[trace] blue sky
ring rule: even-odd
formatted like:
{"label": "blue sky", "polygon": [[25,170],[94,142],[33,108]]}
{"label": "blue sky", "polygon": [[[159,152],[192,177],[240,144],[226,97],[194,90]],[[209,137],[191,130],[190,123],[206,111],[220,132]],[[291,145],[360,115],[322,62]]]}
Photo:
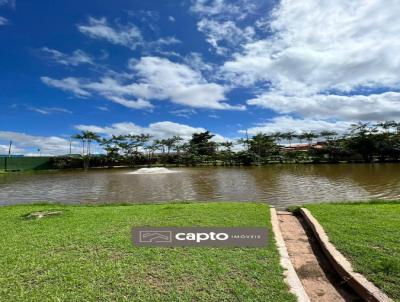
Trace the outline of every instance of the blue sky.
{"label": "blue sky", "polygon": [[400,43],[398,35],[400,6],[399,1],[359,0],[320,1],[314,0],[295,1],[217,0],[82,1],[44,1],[0,0],[0,154],[7,151],[7,141],[13,139],[16,153],[33,154],[38,147],[46,154],[65,154],[69,136],[81,130],[91,130],[103,135],[146,132],[161,138],[177,134],[189,138],[192,132],[210,129],[219,141],[241,137],[246,129],[251,133],[281,131],[317,131],[328,129],[343,130],[357,120],[399,119]]}

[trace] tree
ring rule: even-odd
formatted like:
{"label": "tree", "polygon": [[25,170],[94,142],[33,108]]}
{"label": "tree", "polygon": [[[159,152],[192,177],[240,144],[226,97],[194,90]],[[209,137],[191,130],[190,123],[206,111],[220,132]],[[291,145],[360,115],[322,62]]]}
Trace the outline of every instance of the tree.
{"label": "tree", "polygon": [[208,131],[200,133],[194,133],[189,143],[190,144],[192,153],[202,156],[202,155],[211,156],[215,154],[215,146],[214,142],[210,141],[214,136]]}
{"label": "tree", "polygon": [[319,136],[325,138],[325,140],[329,142],[330,141],[334,139],[337,135],[337,132],[333,131],[325,130],[320,132]]}
{"label": "tree", "polygon": [[282,132],[276,132],[272,134],[271,137],[273,137],[276,142],[280,145],[280,142],[282,138],[283,134]]}
{"label": "tree", "polygon": [[84,138],[87,142],[87,154],[90,158],[91,152],[91,143],[94,141],[98,142],[100,139],[99,135],[96,134],[96,133],[89,131],[83,131],[82,134]]}
{"label": "tree", "polygon": [[377,131],[376,126],[372,126],[368,123],[360,122],[359,123],[351,125],[349,136],[346,142],[347,142],[346,146],[351,153],[356,153],[360,154],[365,162],[372,162],[374,153],[377,151],[375,138],[374,135]]}
{"label": "tree", "polygon": [[222,151],[221,152],[221,153],[224,163],[229,163],[229,165],[232,165],[233,153],[232,151],[233,143],[232,141],[228,141],[224,142],[222,142],[221,141],[220,146],[226,149]]}
{"label": "tree", "polygon": [[303,131],[301,134],[297,135],[297,137],[299,140],[300,144],[302,144],[303,140],[306,140],[306,135]]}
{"label": "tree", "polygon": [[72,135],[72,139],[80,140],[82,144],[82,158],[85,154],[85,140],[83,135],[81,134],[74,134],[76,135]]}
{"label": "tree", "polygon": [[295,133],[296,132],[290,131],[288,132],[286,132],[281,134],[281,138],[287,140],[289,143],[290,148],[292,144],[292,140],[297,137]]}
{"label": "tree", "polygon": [[[82,142],[83,150],[82,148],[83,165],[85,169],[88,169],[90,164],[91,148],[91,143],[94,141],[99,141],[100,137],[95,133],[90,131],[83,131],[79,134],[73,135],[72,137],[76,139],[80,139]],[[85,154],[85,142],[86,144],[86,157]]]}
{"label": "tree", "polygon": [[109,166],[115,163],[118,159],[120,157],[119,152],[121,149],[120,143],[124,140],[124,136],[116,136],[114,135],[110,138],[102,138],[99,142],[99,144],[103,147],[106,152],[107,161],[107,165]]}
{"label": "tree", "polygon": [[277,151],[277,145],[276,145],[274,137],[268,135],[264,133],[258,133],[250,139],[250,150],[255,156],[257,163],[260,164],[262,159],[270,155],[276,151]]}
{"label": "tree", "polygon": [[304,137],[307,141],[310,148],[311,146],[311,145],[314,139],[319,137],[319,135],[313,132],[306,132],[304,133]]}

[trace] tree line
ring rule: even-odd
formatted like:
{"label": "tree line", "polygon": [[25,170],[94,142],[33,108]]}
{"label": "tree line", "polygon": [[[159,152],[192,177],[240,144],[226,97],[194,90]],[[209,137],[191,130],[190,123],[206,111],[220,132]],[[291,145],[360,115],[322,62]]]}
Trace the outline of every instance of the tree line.
{"label": "tree line", "polygon": [[[154,139],[148,134],[113,135],[109,137],[102,137],[87,130],[72,137],[81,142],[82,152],[79,156],[66,156],[57,158],[59,167],[73,167],[83,165],[86,169],[90,166],[104,167],[154,165],[184,165],[188,166],[203,165],[259,165],[271,163],[315,163],[326,162],[330,163],[347,162],[388,162],[399,161],[400,155],[400,123],[392,121],[373,123],[360,122],[351,126],[346,133],[339,135],[336,131],[306,132],[297,133],[293,131],[269,133],[259,133],[232,141],[216,142],[211,139],[215,136],[208,131],[193,134],[188,141],[179,136],[174,136],[164,139]],[[94,142],[104,149],[105,154],[92,156],[91,149]]]}

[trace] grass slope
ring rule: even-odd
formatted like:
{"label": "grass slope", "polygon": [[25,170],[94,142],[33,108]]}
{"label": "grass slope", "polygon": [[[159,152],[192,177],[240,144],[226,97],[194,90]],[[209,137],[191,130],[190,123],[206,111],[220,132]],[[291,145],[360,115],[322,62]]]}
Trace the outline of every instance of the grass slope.
{"label": "grass slope", "polygon": [[[269,209],[266,205],[250,203],[200,203],[192,204],[137,205],[129,206],[72,206],[50,205],[9,206],[0,208],[0,301],[286,301],[295,301],[294,297],[288,293],[279,264],[279,257],[272,240],[268,248],[140,248],[132,246],[130,237],[132,226],[266,226],[270,228]],[[21,216],[32,211],[49,210],[64,210],[64,215],[36,220],[24,220]]]}
{"label": "grass slope", "polygon": [[327,233],[331,241],[349,260],[352,264],[354,269],[363,274],[369,280],[382,289],[385,293],[396,301],[400,301],[400,202],[395,202],[391,203],[373,202],[372,203],[328,204],[308,205],[306,206],[322,225]]}

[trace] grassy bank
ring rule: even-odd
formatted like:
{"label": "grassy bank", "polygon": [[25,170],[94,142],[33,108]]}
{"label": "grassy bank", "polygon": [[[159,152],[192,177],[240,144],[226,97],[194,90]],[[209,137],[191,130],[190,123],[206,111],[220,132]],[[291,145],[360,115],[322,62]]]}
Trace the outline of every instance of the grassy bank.
{"label": "grassy bank", "polygon": [[[294,301],[283,281],[282,270],[279,265],[279,257],[272,239],[268,248],[140,248],[132,247],[130,235],[132,226],[266,226],[270,228],[269,209],[266,205],[249,203],[210,203],[206,204],[179,204],[116,206],[72,206],[50,205],[10,206],[0,208],[0,301],[286,301]],[[21,216],[30,212],[49,209],[63,211],[63,215],[35,220],[25,220]]]}
{"label": "grassy bank", "polygon": [[306,206],[318,220],[324,228],[333,244],[347,257],[352,264],[355,270],[365,275],[367,279],[375,284],[396,301],[400,301],[400,202],[384,203],[378,203],[336,204],[328,204],[308,205]]}

